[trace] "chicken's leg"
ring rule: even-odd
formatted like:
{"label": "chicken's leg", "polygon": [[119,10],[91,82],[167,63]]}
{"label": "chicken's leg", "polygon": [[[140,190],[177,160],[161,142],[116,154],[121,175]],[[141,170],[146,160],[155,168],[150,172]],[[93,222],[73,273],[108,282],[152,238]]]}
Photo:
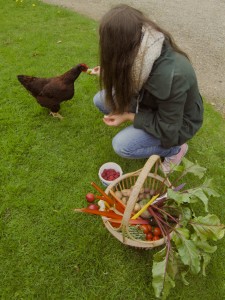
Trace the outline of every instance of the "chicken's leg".
{"label": "chicken's leg", "polygon": [[52,112],[51,110],[50,115],[52,115],[52,116],[60,119],[64,119],[62,118],[64,117],[57,112]]}

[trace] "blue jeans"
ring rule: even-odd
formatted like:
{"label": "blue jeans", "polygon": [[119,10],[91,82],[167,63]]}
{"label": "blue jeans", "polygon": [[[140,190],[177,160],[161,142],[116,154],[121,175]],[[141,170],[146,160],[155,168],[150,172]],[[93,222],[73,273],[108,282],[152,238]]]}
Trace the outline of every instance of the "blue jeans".
{"label": "blue jeans", "polygon": [[[180,146],[175,146],[168,149],[161,146],[161,141],[150,134],[141,129],[137,129],[132,125],[131,125],[121,130],[113,139],[112,142],[113,150],[120,156],[125,158],[134,159],[138,159],[147,158],[154,154],[158,155],[162,157],[169,157],[177,154],[180,150]],[[106,108],[105,103],[105,94],[104,89],[95,95],[93,100],[96,107],[104,114],[109,114],[110,110]]]}

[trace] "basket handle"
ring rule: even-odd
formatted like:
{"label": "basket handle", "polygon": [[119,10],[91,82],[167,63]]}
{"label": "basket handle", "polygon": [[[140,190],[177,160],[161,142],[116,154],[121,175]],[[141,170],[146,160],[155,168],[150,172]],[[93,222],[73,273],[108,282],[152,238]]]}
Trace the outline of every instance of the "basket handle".
{"label": "basket handle", "polygon": [[133,208],[137,200],[140,190],[142,187],[149,173],[153,167],[157,162],[160,162],[160,156],[156,155],[153,155],[149,157],[149,158],[142,169],[134,186],[131,193],[127,203],[126,208],[123,215],[122,223],[122,227],[127,227],[129,223],[128,223],[131,216],[131,214],[133,210]]}

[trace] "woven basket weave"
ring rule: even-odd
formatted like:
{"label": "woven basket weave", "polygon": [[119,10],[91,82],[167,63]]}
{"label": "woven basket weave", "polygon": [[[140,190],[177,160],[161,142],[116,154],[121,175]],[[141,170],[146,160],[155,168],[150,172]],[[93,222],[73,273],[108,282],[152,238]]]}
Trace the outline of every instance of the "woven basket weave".
{"label": "woven basket weave", "polygon": [[159,155],[152,155],[147,161],[143,168],[134,172],[126,174],[117,179],[111,184],[107,188],[104,193],[108,194],[112,199],[115,191],[120,191],[123,189],[130,189],[132,186],[132,191],[128,200],[123,216],[121,226],[118,228],[112,226],[112,224],[103,217],[102,219],[105,226],[114,237],[124,244],[138,248],[152,248],[157,247],[162,245],[166,242],[164,237],[156,241],[146,241],[135,238],[132,234],[129,224],[129,220],[131,219],[133,210],[138,198],[138,196],[142,187],[147,188],[153,189],[155,192],[155,194],[159,194],[159,197],[164,194],[165,194],[168,187],[171,187],[171,183],[169,182],[168,178],[164,177],[164,178],[158,174],[159,168],[161,161]]}

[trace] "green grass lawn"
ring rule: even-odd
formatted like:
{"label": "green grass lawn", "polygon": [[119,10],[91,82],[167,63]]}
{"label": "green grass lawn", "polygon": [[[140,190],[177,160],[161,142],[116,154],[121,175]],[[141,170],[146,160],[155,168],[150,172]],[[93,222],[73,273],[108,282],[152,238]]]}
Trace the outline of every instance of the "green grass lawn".
{"label": "green grass lawn", "polygon": [[[155,251],[137,250],[123,245],[112,237],[102,224],[101,218],[72,212],[73,208],[86,206],[85,196],[86,192],[95,192],[89,183],[94,180],[99,186],[98,171],[100,165],[107,161],[115,161],[121,165],[125,173],[139,169],[144,165],[145,160],[126,160],[119,157],[112,150],[111,139],[119,129],[109,128],[103,124],[101,115],[92,104],[92,98],[98,90],[97,78],[82,74],[75,84],[75,96],[71,101],[62,104],[60,113],[65,117],[62,121],[49,116],[48,111],[38,105],[19,83],[16,76],[22,74],[49,77],[63,73],[81,61],[92,67],[98,64],[98,23],[68,10],[44,4],[36,0],[10,1],[0,0],[1,13],[0,26],[0,64],[1,68],[0,95],[1,168],[0,177],[1,184],[0,195],[0,299],[101,299],[105,300],[134,299],[155,299],[151,281],[152,257]],[[213,179],[215,189],[222,197],[212,199],[209,206],[211,213],[217,214],[223,223],[225,218],[224,199],[225,166],[224,161],[225,137],[225,124],[221,116],[209,105],[205,103],[205,119],[204,126],[190,143],[187,158],[207,168],[207,176]],[[224,273],[225,275],[224,256],[225,239],[218,241],[218,250],[212,255],[212,259],[207,269],[207,276],[189,277],[190,286],[184,286],[181,282],[177,282],[168,299],[173,300],[210,300],[225,299]]]}

